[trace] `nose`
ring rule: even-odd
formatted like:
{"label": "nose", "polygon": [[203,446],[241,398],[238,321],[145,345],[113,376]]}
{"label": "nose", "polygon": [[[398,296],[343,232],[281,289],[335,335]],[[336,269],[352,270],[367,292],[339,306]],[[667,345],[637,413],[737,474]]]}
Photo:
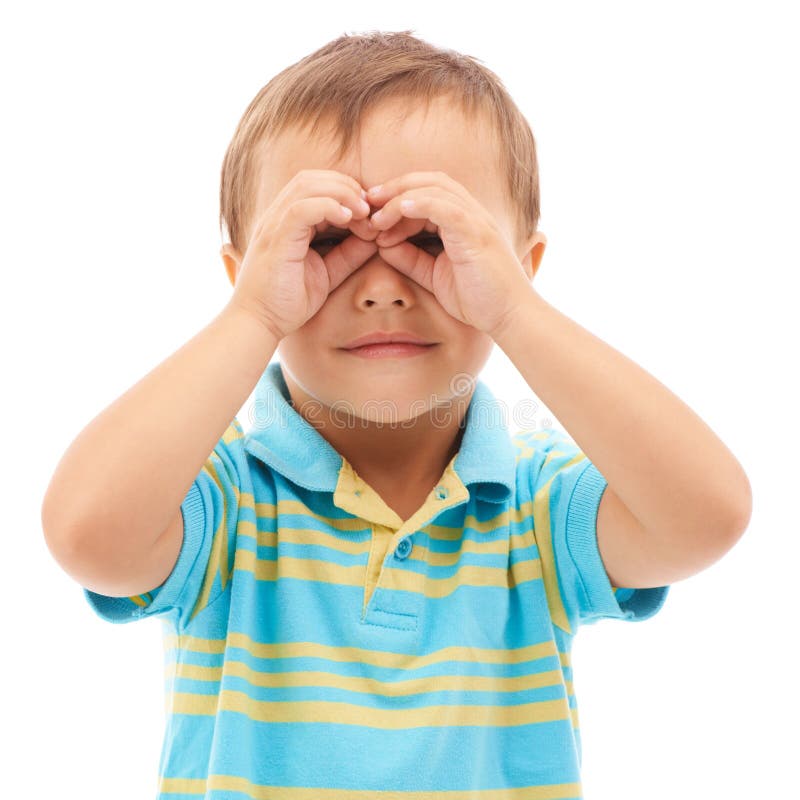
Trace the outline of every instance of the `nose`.
{"label": "nose", "polygon": [[376,253],[373,257],[362,265],[350,278],[356,283],[354,294],[354,302],[357,307],[362,309],[380,307],[388,308],[393,306],[410,307],[415,303],[415,294],[412,280],[386,262]]}

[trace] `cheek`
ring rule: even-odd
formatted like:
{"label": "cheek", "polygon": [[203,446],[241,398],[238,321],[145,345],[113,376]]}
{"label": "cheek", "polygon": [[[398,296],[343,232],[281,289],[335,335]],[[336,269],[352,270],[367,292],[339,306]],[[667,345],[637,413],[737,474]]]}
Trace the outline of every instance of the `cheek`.
{"label": "cheek", "polygon": [[301,326],[281,340],[278,349],[279,355],[298,363],[314,364],[318,355],[342,345],[347,337],[346,315],[341,312],[343,307],[341,297],[337,302],[336,295],[341,286],[330,294],[318,311]]}
{"label": "cheek", "polygon": [[479,373],[489,358],[494,348],[494,340],[489,336],[469,326],[462,327],[468,327],[469,331],[462,334],[459,340],[460,346],[463,356],[464,369],[471,374],[472,378],[477,378]]}
{"label": "cheek", "polygon": [[310,354],[319,348],[317,337],[311,335],[308,330],[309,320],[306,324],[281,340],[278,346],[278,353],[282,362],[289,364],[301,364],[308,360]]}

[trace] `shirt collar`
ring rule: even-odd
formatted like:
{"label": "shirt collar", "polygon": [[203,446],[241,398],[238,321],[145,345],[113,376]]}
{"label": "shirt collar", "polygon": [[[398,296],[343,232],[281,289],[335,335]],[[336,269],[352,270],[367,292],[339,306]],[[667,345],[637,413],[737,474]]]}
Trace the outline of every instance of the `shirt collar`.
{"label": "shirt collar", "polygon": [[[278,361],[268,365],[255,387],[254,423],[244,438],[244,447],[251,454],[296,484],[312,490],[335,492],[345,460],[327,440],[290,405],[291,397]],[[466,414],[466,424],[460,447],[452,467],[465,486],[473,485],[475,495],[481,499],[497,503],[505,502],[514,491],[516,458],[503,408],[483,381],[478,378]]]}

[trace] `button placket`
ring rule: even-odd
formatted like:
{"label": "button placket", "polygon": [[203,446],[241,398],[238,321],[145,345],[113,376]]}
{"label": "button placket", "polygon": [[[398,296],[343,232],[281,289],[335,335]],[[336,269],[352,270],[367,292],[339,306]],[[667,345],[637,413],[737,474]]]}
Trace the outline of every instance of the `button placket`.
{"label": "button placket", "polygon": [[383,566],[394,531],[390,528],[377,524],[372,524],[371,543],[366,575],[364,609],[368,605],[375,591],[380,585]]}

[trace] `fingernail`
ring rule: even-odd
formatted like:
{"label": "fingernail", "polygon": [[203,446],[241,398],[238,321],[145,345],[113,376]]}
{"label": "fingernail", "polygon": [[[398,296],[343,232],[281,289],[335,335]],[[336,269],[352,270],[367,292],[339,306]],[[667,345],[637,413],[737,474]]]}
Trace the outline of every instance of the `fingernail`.
{"label": "fingernail", "polygon": [[382,189],[382,185],[377,185],[372,187],[368,190],[368,194],[374,197],[375,196],[380,193],[381,189]]}
{"label": "fingernail", "polygon": [[362,199],[367,200],[367,192],[362,188],[360,191],[360,192]]}

